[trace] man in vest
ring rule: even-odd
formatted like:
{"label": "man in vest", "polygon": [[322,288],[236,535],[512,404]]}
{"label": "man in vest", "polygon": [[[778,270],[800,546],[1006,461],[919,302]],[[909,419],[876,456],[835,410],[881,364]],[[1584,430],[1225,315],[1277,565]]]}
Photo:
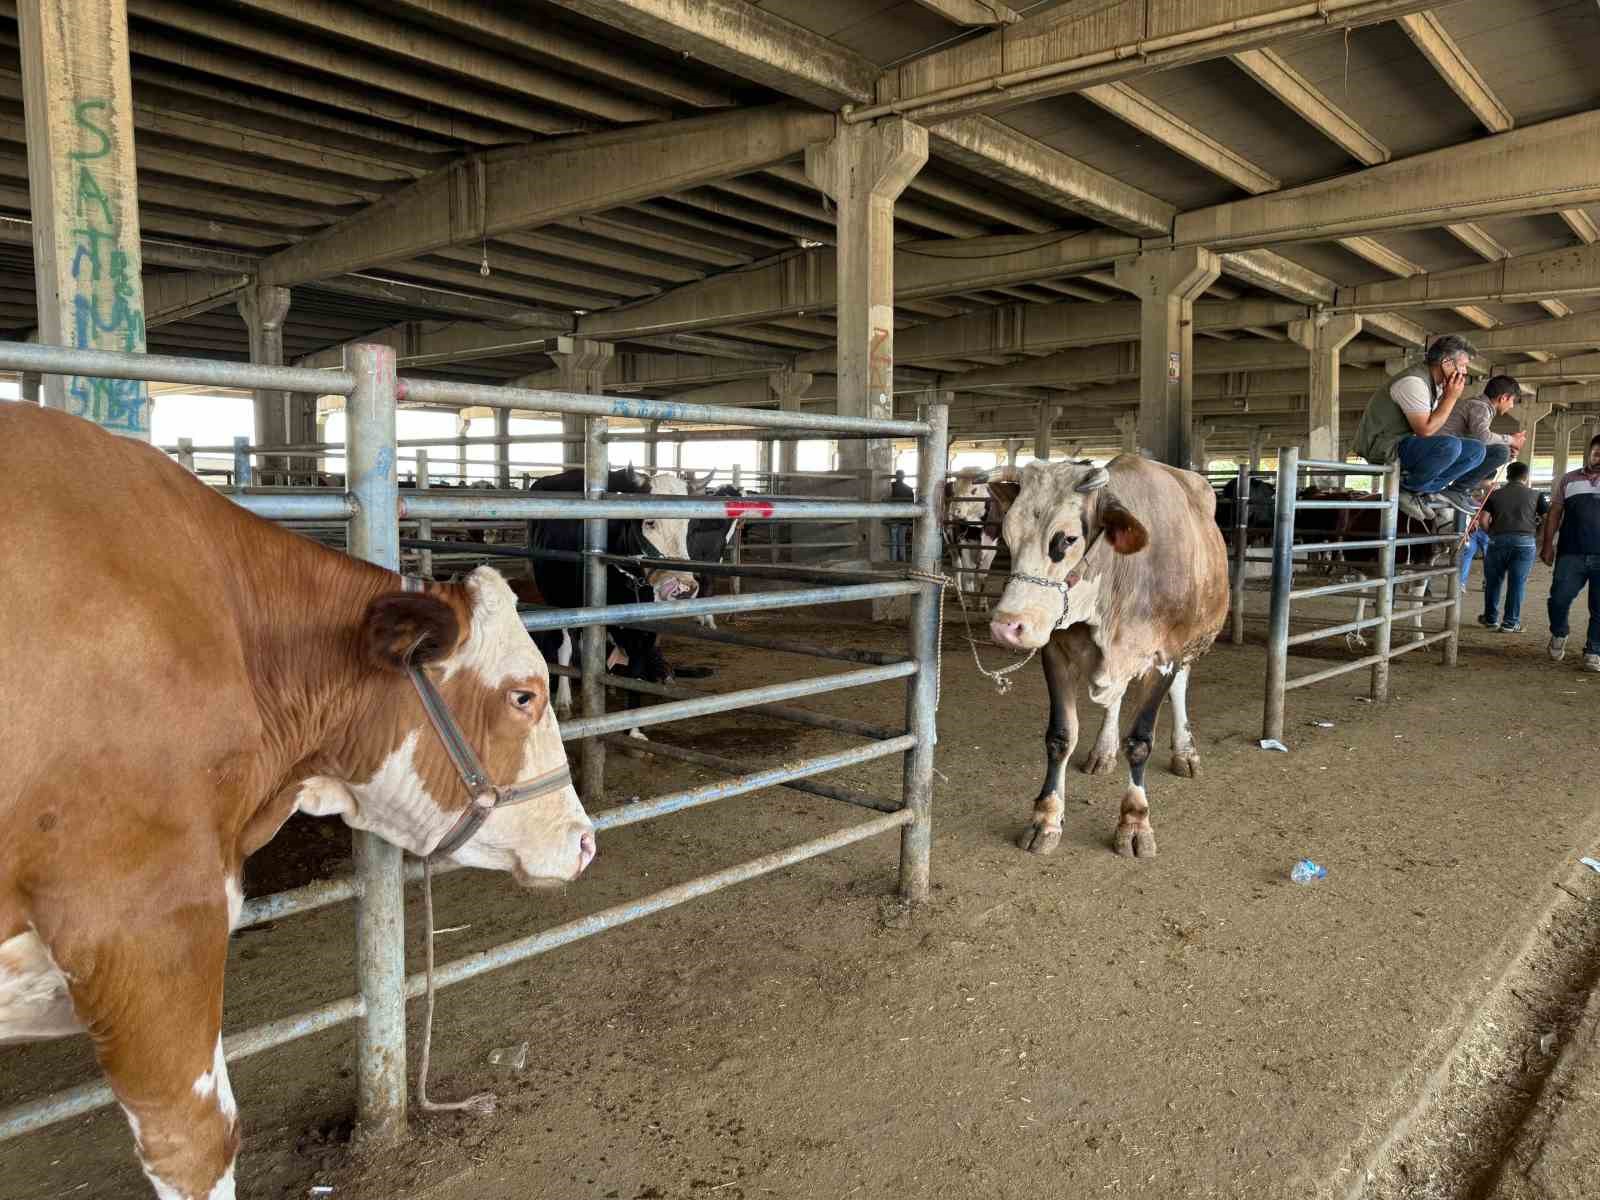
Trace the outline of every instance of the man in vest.
{"label": "man in vest", "polygon": [[1375,391],[1361,419],[1354,440],[1354,451],[1376,466],[1398,462],[1402,468],[1400,506],[1412,518],[1432,523],[1437,509],[1473,512],[1468,491],[1479,479],[1487,448],[1482,441],[1440,433],[1463,393],[1474,346],[1460,335],[1444,335],[1428,346],[1423,364],[1395,374]]}

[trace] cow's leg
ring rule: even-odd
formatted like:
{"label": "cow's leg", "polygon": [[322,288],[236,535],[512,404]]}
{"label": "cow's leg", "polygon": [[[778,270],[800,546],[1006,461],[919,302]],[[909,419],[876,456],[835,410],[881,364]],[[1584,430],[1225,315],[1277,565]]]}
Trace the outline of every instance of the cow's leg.
{"label": "cow's leg", "polygon": [[975,587],[982,588],[985,593],[979,600],[981,611],[990,611],[990,602],[987,594],[989,573],[997,553],[997,542],[989,534],[983,534],[980,543],[982,547],[978,556],[978,570],[975,576]]}
{"label": "cow's leg", "polygon": [[1424,616],[1421,610],[1430,593],[1431,579],[1425,579],[1405,585],[1404,592],[1414,602],[1408,606],[1410,610],[1405,619],[1406,623],[1411,626],[1410,639],[1414,642],[1420,641],[1425,637]]}
{"label": "cow's leg", "polygon": [[[70,984],[74,1007],[91,1035],[101,1067],[128,1120],[143,1169],[161,1200],[234,1200],[234,1162],[239,1142],[236,1109],[220,1040],[223,981],[230,911],[221,877],[214,883],[167,875],[159,885],[164,911],[122,911],[112,927],[102,911],[50,923],[58,928],[47,940]],[[129,881],[130,886],[158,889],[151,881]]]}
{"label": "cow's leg", "polygon": [[1146,696],[1125,744],[1130,768],[1130,784],[1122,799],[1120,818],[1114,841],[1114,848],[1119,855],[1152,859],[1156,854],[1156,845],[1149,817],[1149,807],[1144,785],[1146,765],[1152,749],[1153,732],[1159,709],[1168,691],[1173,685],[1176,671],[1157,675]]}
{"label": "cow's leg", "polygon": [[1120,734],[1120,709],[1126,685],[1109,696],[1105,704],[1104,718],[1094,746],[1082,766],[1083,773],[1092,775],[1109,774],[1115,769],[1119,752],[1118,741]]}
{"label": "cow's leg", "polygon": [[[569,719],[573,710],[571,680],[568,676],[561,675],[557,685],[556,708],[558,720]],[[557,661],[560,666],[570,668],[573,661],[574,640],[569,630],[561,630],[561,640],[557,653]]]}
{"label": "cow's leg", "polygon": [[[1360,629],[1346,634],[1347,648],[1353,652],[1360,651],[1368,645],[1367,640]],[[1369,601],[1367,594],[1364,592],[1359,594],[1355,602],[1355,621],[1360,622],[1366,619],[1367,609]]]}
{"label": "cow's leg", "polygon": [[1182,664],[1174,675],[1170,690],[1170,706],[1172,718],[1172,754],[1170,768],[1174,775],[1187,778],[1193,778],[1199,776],[1200,758],[1194,742],[1187,706],[1187,695],[1190,671],[1190,664]]}
{"label": "cow's leg", "polygon": [[1038,854],[1050,854],[1059,845],[1062,829],[1066,769],[1077,740],[1076,686],[1066,648],[1052,639],[1040,652],[1050,700],[1050,715],[1045,738],[1046,774],[1035,803],[1032,821],[1017,840],[1022,849]]}

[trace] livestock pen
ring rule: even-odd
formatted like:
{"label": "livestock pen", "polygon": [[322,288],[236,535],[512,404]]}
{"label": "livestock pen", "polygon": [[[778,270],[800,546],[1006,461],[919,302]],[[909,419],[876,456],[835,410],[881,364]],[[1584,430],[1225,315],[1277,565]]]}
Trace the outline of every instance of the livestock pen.
{"label": "livestock pen", "polygon": [[[399,379],[390,347],[351,345],[339,371],[247,366],[211,361],[0,342],[0,369],[157,382],[277,388],[348,397],[347,487],[342,493],[233,489],[232,500],[264,517],[294,522],[348,522],[350,552],[392,569],[399,567],[399,531],[404,521],[584,519],[586,608],[525,614],[529,629],[584,629],[583,716],[562,726],[562,739],[582,750],[581,793],[591,806],[605,795],[605,738],[624,729],[743,709],[794,719],[781,701],[895,680],[907,681],[903,719],[830,725],[864,739],[865,744],[752,769],[736,763],[733,777],[593,813],[597,833],[895,755],[904,759],[899,800],[883,800],[814,784],[809,790],[876,811],[872,819],[445,963],[436,974],[438,986],[447,986],[878,834],[900,830],[899,893],[907,902],[928,894],[938,669],[939,515],[935,484],[945,456],[945,409],[930,405],[925,420],[897,421],[719,407]],[[795,521],[909,519],[916,521],[914,573],[841,582],[800,569],[764,568],[802,586],[781,591],[644,605],[605,605],[606,520],[613,518],[731,516],[722,498],[608,497],[605,493],[611,416],[683,423],[740,424],[767,433],[838,438],[915,437],[922,448],[922,504],[774,498],[740,515]],[[897,596],[913,599],[907,653],[827,677],[753,686],[725,694],[681,697],[637,713],[605,715],[603,629],[608,622],[660,622],[717,613],[773,611]],[[240,929],[355,900],[357,993],[225,1036],[225,1056],[237,1060],[352,1020],[358,1022],[357,1107],[359,1128],[369,1142],[393,1142],[404,1128],[407,1102],[405,1004],[424,990],[424,978],[404,970],[403,885],[420,873],[403,869],[401,852],[371,835],[355,834],[355,875],[315,881],[246,903]],[[585,418],[585,493],[579,498],[398,489],[395,413],[400,400],[574,413]],[[112,1102],[108,1087],[90,1083],[0,1111],[0,1138],[16,1137]],[[235,477],[249,477],[248,447],[240,446]],[[838,658],[824,647],[811,647],[815,658]]]}

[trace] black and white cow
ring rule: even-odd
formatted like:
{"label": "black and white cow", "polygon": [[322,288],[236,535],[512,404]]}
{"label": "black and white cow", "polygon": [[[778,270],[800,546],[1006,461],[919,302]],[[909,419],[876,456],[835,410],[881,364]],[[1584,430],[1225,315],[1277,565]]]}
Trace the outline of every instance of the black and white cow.
{"label": "black and white cow", "polygon": [[[609,519],[606,544],[609,554],[683,559],[688,557],[688,518]],[[607,605],[690,599],[699,591],[693,574],[676,568],[648,568],[610,564],[607,573]],[[657,633],[648,629],[608,627],[608,668],[646,682],[667,683],[673,677],[657,644]],[[534,578],[545,603],[557,608],[583,607],[583,572],[578,562],[534,558]],[[528,544],[534,548],[573,552],[583,549],[583,521],[556,519],[528,522]],[[606,491],[621,494],[687,495],[683,480],[670,475],[645,476],[628,467],[611,470]],[[549,661],[571,666],[575,638],[560,631],[534,637]],[[574,469],[534,481],[528,490],[573,493],[583,491],[583,471]],[[570,683],[563,677],[556,689],[557,716],[569,716],[572,709]],[[637,693],[628,693],[628,708],[638,705]]]}

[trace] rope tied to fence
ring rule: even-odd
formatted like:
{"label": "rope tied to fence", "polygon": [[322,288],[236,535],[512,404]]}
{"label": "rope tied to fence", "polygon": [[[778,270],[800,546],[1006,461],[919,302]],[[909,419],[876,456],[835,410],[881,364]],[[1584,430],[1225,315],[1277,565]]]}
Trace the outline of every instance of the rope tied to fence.
{"label": "rope tied to fence", "polygon": [[[908,572],[908,577],[940,583],[938,620],[942,650],[944,598],[946,589],[954,588],[963,618],[964,634],[978,672],[992,681],[999,695],[1004,695],[1014,686],[1009,676],[1027,665],[1038,651],[1032,649],[1021,659],[1006,667],[992,670],[985,667],[978,654],[978,641],[972,636],[969,611],[959,582],[946,574]],[[944,540],[953,560],[956,550],[948,528],[943,529]]]}

